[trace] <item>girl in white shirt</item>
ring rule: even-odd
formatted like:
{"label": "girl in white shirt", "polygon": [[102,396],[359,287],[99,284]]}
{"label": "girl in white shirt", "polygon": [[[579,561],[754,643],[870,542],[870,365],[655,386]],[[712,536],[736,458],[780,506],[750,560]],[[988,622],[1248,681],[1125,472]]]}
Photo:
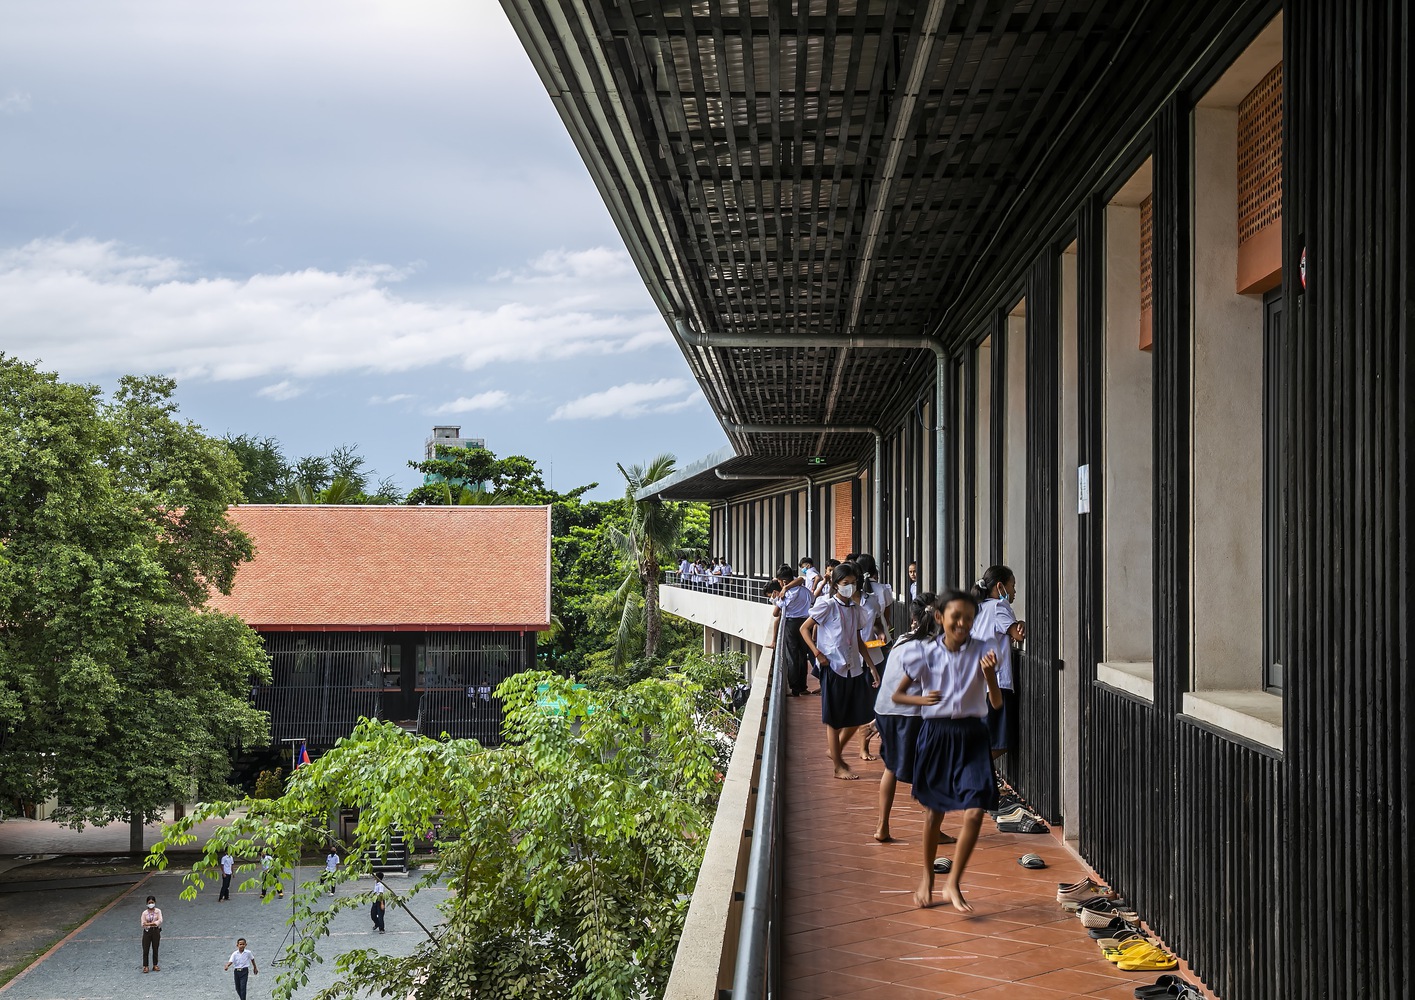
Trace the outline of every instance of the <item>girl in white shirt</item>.
{"label": "girl in white shirt", "polygon": [[[925,656],[903,661],[904,674],[891,697],[895,704],[920,706],[922,720],[916,745],[912,786],[913,797],[928,810],[924,831],[923,874],[914,898],[921,909],[933,905],[934,867],[942,818],[949,811],[962,811],[964,815],[952,864],[943,888],[944,895],[961,913],[972,910],[962,895],[961,880],[978,836],[984,811],[996,805],[997,793],[989,752],[989,738],[985,720],[989,706],[1002,703],[995,672],[997,656],[970,635],[977,608],[970,594],[955,590],[938,598],[934,614],[942,636],[923,642]],[[916,684],[921,693],[911,693]]]}
{"label": "girl in white shirt", "polygon": [[998,659],[997,678],[1003,699],[1001,707],[989,711],[988,720],[993,760],[999,758],[1017,745],[1018,711],[1012,650],[1012,642],[1023,643],[1026,633],[1026,623],[1017,620],[1013,607],[1017,592],[1016,575],[1007,566],[995,565],[988,568],[983,577],[974,585],[973,596],[980,606],[971,634],[988,645]]}
{"label": "girl in white shirt", "polygon": [[879,685],[878,673],[861,654],[860,632],[866,625],[866,611],[858,604],[857,594],[859,574],[853,565],[845,563],[836,567],[832,575],[833,595],[817,598],[801,628],[801,634],[820,668],[822,720],[827,728],[829,753],[836,779],[853,780],[857,777],[843,760],[843,750],[858,729],[873,718],[874,689]]}
{"label": "girl in white shirt", "polygon": [[[853,563],[860,572],[860,605],[865,609],[867,624],[860,634],[862,643],[877,641],[887,643],[891,638],[888,617],[894,602],[894,595],[889,585],[878,580],[879,573],[874,558],[868,554],[858,554]],[[876,727],[872,722],[861,729],[859,757],[869,762],[876,759],[870,752],[870,743],[878,735]],[[882,646],[864,646],[863,653],[869,660],[877,673],[882,672],[887,652],[886,647]]]}
{"label": "girl in white shirt", "polygon": [[[934,594],[923,594],[911,604],[911,629],[896,642],[887,659],[875,703],[875,722],[880,744],[879,756],[885,764],[879,787],[878,820],[875,838],[880,843],[891,842],[890,819],[898,781],[912,783],[916,744],[921,720],[919,706],[896,704],[891,697],[904,678],[906,661],[924,656],[924,641],[933,637],[937,630],[933,613]],[[908,685],[909,693],[920,694],[922,689],[915,685]],[[942,842],[953,842],[951,837]]]}

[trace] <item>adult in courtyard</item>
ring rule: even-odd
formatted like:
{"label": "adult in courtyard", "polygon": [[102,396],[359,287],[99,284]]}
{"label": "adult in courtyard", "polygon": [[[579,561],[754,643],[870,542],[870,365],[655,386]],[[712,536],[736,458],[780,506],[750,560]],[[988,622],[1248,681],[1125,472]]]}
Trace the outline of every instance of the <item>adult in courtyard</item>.
{"label": "adult in courtyard", "polygon": [[[140,922],[142,933],[142,954],[143,958],[142,973],[148,973],[150,968],[155,972],[160,971],[159,952],[163,918],[162,912],[157,906],[154,896],[148,895]],[[151,958],[151,967],[149,963],[149,953]]]}

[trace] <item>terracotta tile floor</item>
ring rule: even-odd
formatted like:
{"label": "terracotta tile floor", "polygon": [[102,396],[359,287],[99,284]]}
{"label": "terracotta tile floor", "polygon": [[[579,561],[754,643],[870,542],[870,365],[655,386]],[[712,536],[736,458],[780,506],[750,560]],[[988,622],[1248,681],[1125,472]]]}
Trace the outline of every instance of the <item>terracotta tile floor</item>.
{"label": "terracotta tile floor", "polygon": [[[1136,985],[1154,982],[1159,973],[1125,973],[1108,963],[1074,916],[1061,910],[1054,899],[1057,881],[1077,881],[1089,872],[1054,836],[1000,834],[988,817],[964,879],[964,889],[976,912],[965,916],[946,906],[917,910],[911,898],[921,870],[921,811],[902,785],[896,797],[891,830],[897,842],[882,846],[873,840],[880,763],[858,761],[858,740],[846,756],[861,780],[839,781],[831,778],[817,696],[787,699],[784,793],[786,840],[784,978],[784,1000],[848,997],[860,1000],[923,1000],[964,996],[978,1000],[1057,1000],[1078,996],[1130,1000]],[[1033,852],[1047,860],[1047,870],[1021,869],[1019,857]],[[956,832],[955,818],[945,819],[944,831]]]}

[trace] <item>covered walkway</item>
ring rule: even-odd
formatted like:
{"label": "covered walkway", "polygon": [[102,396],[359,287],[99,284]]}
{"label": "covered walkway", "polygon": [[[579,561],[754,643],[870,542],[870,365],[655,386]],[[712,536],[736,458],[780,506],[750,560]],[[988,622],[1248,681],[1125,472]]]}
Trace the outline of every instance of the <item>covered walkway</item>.
{"label": "covered walkway", "polygon": [[[858,781],[835,781],[826,753],[817,697],[788,699],[783,767],[785,869],[784,1000],[849,997],[855,1000],[923,1000],[959,996],[989,1000],[1059,1000],[1078,996],[1131,1000],[1135,986],[1156,981],[1157,973],[1123,973],[1107,962],[1076,919],[1054,902],[1057,881],[1076,882],[1090,872],[1055,835],[1000,834],[987,818],[963,886],[975,913],[963,915],[946,906],[917,910],[910,896],[920,874],[921,812],[903,785],[897,795],[891,828],[897,842],[881,846],[873,840],[880,762],[859,762],[855,742],[847,759],[861,777]],[[1017,862],[1024,853],[1037,853],[1048,863],[1046,870],[1024,870]],[[1182,966],[1179,972],[1192,982],[1199,981]]]}

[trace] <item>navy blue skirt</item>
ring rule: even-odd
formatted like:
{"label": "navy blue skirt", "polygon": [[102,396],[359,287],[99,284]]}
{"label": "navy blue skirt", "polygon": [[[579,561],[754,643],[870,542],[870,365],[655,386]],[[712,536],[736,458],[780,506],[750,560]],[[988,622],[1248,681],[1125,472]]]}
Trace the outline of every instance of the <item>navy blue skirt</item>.
{"label": "navy blue skirt", "polygon": [[822,722],[831,728],[841,729],[865,725],[874,719],[873,711],[876,689],[871,686],[868,671],[854,677],[845,677],[826,667],[821,668],[821,698]]}
{"label": "navy blue skirt", "polygon": [[950,718],[923,719],[918,735],[912,787],[913,797],[929,809],[941,813],[975,808],[990,809],[996,806],[998,796],[992,764],[989,729],[981,718],[948,719]]}
{"label": "navy blue skirt", "polygon": [[1010,689],[1001,689],[1003,703],[1001,709],[993,709],[990,704],[987,721],[990,737],[990,745],[993,750],[1008,751],[1015,749],[1017,745],[1018,711],[1017,693]]}
{"label": "navy blue skirt", "polygon": [[917,716],[885,715],[876,714],[875,718],[880,744],[879,755],[888,770],[900,781],[907,783],[913,782],[918,735],[922,720]]}

